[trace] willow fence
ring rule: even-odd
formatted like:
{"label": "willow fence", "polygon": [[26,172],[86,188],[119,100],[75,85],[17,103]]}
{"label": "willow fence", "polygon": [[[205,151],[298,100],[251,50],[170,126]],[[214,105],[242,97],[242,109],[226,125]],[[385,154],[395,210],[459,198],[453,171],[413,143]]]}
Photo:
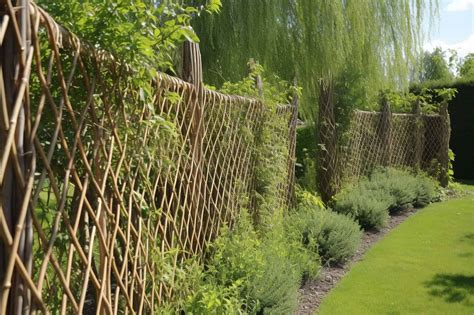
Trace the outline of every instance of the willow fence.
{"label": "willow fence", "polygon": [[[0,314],[59,313],[153,313],[173,292],[162,278],[158,256],[173,248],[183,249],[173,257],[172,266],[177,266],[184,253],[200,255],[224,224],[232,225],[242,207],[249,207],[256,174],[256,153],[259,131],[268,109],[261,100],[222,94],[203,87],[199,46],[187,42],[184,47],[183,80],[159,72],[152,84],[153,104],[140,102],[140,93],[126,79],[134,73],[106,54],[89,48],[74,35],[60,26],[41,8],[27,0],[1,0],[0,51],[0,155]],[[293,197],[295,137],[297,102],[275,108],[275,114],[286,123],[278,130],[282,144],[288,148],[287,174],[278,187],[280,205],[289,206]]]}
{"label": "willow fence", "polygon": [[424,171],[437,180],[444,186],[448,185],[449,155],[450,119],[446,103],[439,108],[439,113],[429,114],[422,114],[419,103],[414,104],[412,113],[392,113],[389,102],[384,102],[381,112],[373,112],[357,110],[353,112],[347,132],[342,140],[338,139],[333,111],[324,107],[326,111],[320,112],[320,118],[323,123],[321,127],[327,129],[321,138],[325,150],[320,150],[320,160],[326,161],[324,169],[320,167],[319,188],[328,201],[338,190],[342,182],[370,174],[374,168],[382,166],[391,167],[411,168]]}

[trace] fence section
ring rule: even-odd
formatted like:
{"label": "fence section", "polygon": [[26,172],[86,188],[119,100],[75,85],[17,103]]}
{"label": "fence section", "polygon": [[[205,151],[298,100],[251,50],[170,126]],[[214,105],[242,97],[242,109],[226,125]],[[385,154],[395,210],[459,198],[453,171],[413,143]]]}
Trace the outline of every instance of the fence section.
{"label": "fence section", "polygon": [[387,109],[377,112],[355,111],[351,123],[348,133],[348,144],[342,151],[342,177],[353,177],[366,176],[377,166],[411,167],[418,168],[439,179],[441,183],[445,182],[449,160],[448,156],[449,146],[449,118],[442,107],[440,114],[422,114],[416,106],[413,114],[404,114],[392,113]]}
{"label": "fence section", "polygon": [[[149,92],[135,87],[128,79],[136,74],[105,53],[92,50],[54,22],[48,14],[33,4],[3,0],[0,33],[1,56],[0,165],[0,254],[0,314],[37,311],[60,313],[117,313],[128,312],[151,313],[172,294],[163,275],[160,259],[168,249],[179,248],[190,254],[200,254],[222,225],[234,222],[241,208],[249,204],[254,180],[256,139],[267,109],[260,100],[222,94],[202,87],[198,46],[187,45],[188,62],[184,61],[186,81],[158,73]],[[280,129],[282,145],[288,146],[288,181],[279,187],[282,206],[290,204],[293,195],[295,131],[297,110],[294,104],[282,106],[276,113],[288,123]],[[175,267],[184,256],[181,251],[172,257]]]}
{"label": "fence section", "polygon": [[439,108],[439,114],[422,114],[419,103],[414,104],[412,113],[392,113],[388,102],[384,103],[380,112],[372,112],[357,110],[353,112],[348,130],[344,137],[344,144],[338,139],[333,106],[333,102],[323,96],[332,94],[323,89],[321,95],[319,114],[320,128],[320,148],[318,148],[318,182],[319,192],[325,201],[329,201],[340,188],[341,182],[350,178],[356,178],[369,175],[373,169],[380,166],[409,167],[422,170],[438,180],[444,186],[448,185],[450,124],[450,120],[446,103]]}

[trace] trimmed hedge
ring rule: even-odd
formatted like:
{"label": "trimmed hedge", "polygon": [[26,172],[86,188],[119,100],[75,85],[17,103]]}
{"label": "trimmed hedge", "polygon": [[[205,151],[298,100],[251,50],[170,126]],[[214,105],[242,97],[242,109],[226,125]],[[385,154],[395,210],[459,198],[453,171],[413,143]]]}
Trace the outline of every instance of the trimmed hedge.
{"label": "trimmed hedge", "polygon": [[457,179],[474,179],[474,145],[472,145],[472,140],[474,136],[474,79],[469,80],[457,80],[453,82],[434,81],[426,83],[422,86],[414,86],[410,89],[416,94],[422,87],[429,88],[457,88],[457,95],[449,102],[449,110],[451,121],[451,132],[450,147],[455,155],[455,159],[453,163],[454,177]]}

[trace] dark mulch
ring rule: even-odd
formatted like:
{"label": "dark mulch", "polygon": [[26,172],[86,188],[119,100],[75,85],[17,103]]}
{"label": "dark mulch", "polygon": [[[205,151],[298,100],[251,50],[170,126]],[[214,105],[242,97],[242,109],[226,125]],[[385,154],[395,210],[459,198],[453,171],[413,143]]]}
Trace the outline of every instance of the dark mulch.
{"label": "dark mulch", "polygon": [[305,314],[313,314],[318,308],[323,298],[329,293],[350,269],[354,263],[362,259],[365,253],[374,243],[383,238],[385,234],[398,225],[411,215],[417,211],[414,209],[409,209],[390,217],[387,227],[379,231],[368,231],[364,232],[360,246],[353,258],[343,265],[335,266],[323,266],[317,279],[309,281],[300,289],[299,306],[296,314],[300,315]]}

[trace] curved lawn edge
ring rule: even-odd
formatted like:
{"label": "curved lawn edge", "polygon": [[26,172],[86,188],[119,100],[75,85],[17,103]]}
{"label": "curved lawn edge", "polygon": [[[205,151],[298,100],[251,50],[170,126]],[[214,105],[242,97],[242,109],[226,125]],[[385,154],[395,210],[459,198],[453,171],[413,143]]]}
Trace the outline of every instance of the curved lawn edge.
{"label": "curved lawn edge", "polygon": [[474,195],[433,204],[421,210],[389,233],[379,242],[369,249],[362,260],[352,265],[351,269],[322,302],[318,314],[398,314],[417,313],[440,314],[474,314],[474,241]]}
{"label": "curved lawn edge", "polygon": [[395,215],[390,217],[387,226],[379,231],[375,230],[368,231],[364,231],[361,243],[354,256],[343,265],[331,266],[323,266],[317,278],[309,281],[299,290],[299,304],[296,314],[300,315],[311,314],[319,307],[323,299],[351,269],[354,264],[362,259],[367,251],[376,243],[382,239],[388,233],[419,210],[410,208]]}

